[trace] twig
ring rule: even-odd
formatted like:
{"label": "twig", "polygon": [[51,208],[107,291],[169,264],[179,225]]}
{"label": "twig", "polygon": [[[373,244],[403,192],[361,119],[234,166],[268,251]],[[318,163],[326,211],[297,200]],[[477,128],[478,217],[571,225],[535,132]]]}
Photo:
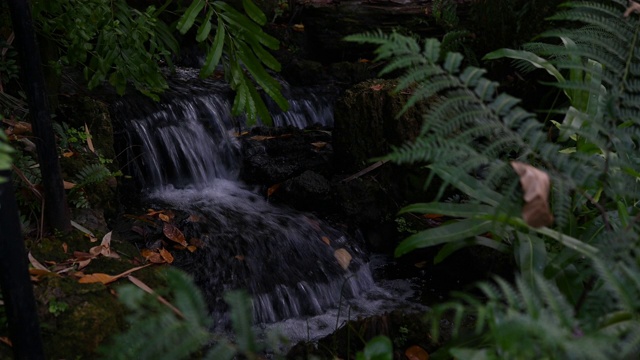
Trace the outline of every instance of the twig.
{"label": "twig", "polygon": [[349,182],[364,175],[377,168],[381,166],[387,162],[387,160],[381,160],[358,172],[340,181],[340,182],[345,183]]}

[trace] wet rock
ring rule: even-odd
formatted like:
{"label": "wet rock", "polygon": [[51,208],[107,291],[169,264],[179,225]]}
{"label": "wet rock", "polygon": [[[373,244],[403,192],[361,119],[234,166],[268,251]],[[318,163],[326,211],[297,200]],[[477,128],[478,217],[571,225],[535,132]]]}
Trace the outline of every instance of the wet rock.
{"label": "wet rock", "polygon": [[279,194],[280,198],[287,203],[298,209],[307,211],[318,210],[325,210],[331,206],[331,186],[328,180],[323,176],[313,171],[307,170],[300,175],[284,182]]}

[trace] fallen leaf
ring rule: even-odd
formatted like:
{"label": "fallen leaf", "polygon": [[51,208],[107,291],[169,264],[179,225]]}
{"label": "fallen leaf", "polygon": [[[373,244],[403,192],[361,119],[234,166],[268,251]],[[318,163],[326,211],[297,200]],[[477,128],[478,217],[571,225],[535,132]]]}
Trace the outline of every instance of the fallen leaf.
{"label": "fallen leaf", "polygon": [[328,237],[324,236],[321,237],[323,238],[321,238],[323,242],[327,245],[330,245],[330,239]]}
{"label": "fallen leaf", "polygon": [[190,246],[187,246],[187,250],[188,250],[193,253],[194,252],[197,250],[197,247],[192,245],[188,245]]}
{"label": "fallen leaf", "polygon": [[4,343],[9,346],[12,347],[12,344],[11,340],[7,337],[0,337],[0,342]]}
{"label": "fallen leaf", "polygon": [[94,283],[99,282],[105,284],[107,284],[117,280],[143,268],[150,266],[152,264],[145,265],[133,268],[126,271],[117,275],[113,276],[107,274],[101,273],[88,274],[79,279],[79,283]]}
{"label": "fallen leaf", "polygon": [[640,13],[640,4],[630,0],[629,3],[629,5],[624,14],[624,17],[628,17],[629,16],[633,13]]}
{"label": "fallen leaf", "polygon": [[382,90],[384,86],[381,84],[377,84],[370,86],[370,89],[374,91],[378,91]]}
{"label": "fallen leaf", "polygon": [[349,266],[350,262],[352,258],[351,254],[345,249],[344,248],[340,248],[340,249],[335,250],[334,255],[336,259],[342,268],[346,270]]}
{"label": "fallen leaf", "polygon": [[92,138],[91,133],[90,135],[89,129],[86,123],[86,121],[84,125],[85,130],[87,146],[92,153],[95,153],[95,149],[93,145]]}
{"label": "fallen leaf", "polygon": [[429,355],[426,350],[425,351],[422,347],[416,345],[409,347],[405,352],[405,356],[410,360],[427,360],[429,359]]}
{"label": "fallen leaf", "polygon": [[292,27],[294,31],[299,32],[304,32],[305,28],[303,24],[294,24]]}
{"label": "fallen leaf", "polygon": [[30,268],[28,272],[29,272],[30,275],[38,276],[49,275],[57,275],[57,274],[48,270],[37,269],[35,268]]}
{"label": "fallen leaf", "polygon": [[326,142],[319,141],[321,142],[314,142],[310,144],[316,148],[316,149],[320,149],[324,148],[327,144]]}
{"label": "fallen leaf", "polygon": [[76,184],[71,182],[65,181],[63,179],[63,186],[65,190],[67,190],[71,189],[76,186]]}
{"label": "fallen leaf", "polygon": [[237,255],[235,256],[234,257],[234,258],[240,261],[244,261],[245,257],[242,255]]}
{"label": "fallen leaf", "polygon": [[169,223],[164,223],[163,230],[163,234],[169,239],[181,245],[186,247],[188,245],[185,239],[184,235],[178,228],[173,225]]}
{"label": "fallen leaf", "polygon": [[186,220],[189,222],[200,222],[202,220],[201,216],[195,214],[191,214]]}
{"label": "fallen leaf", "polygon": [[171,264],[174,260],[174,259],[171,253],[167,250],[163,248],[162,247],[159,251],[159,253],[164,260],[168,263]]}
{"label": "fallen leaf", "polygon": [[67,151],[62,153],[63,157],[67,158],[71,157],[75,155],[75,153],[71,151]]}
{"label": "fallen leaf", "polygon": [[192,238],[189,240],[189,244],[192,246],[199,248],[203,248],[205,244],[204,243],[201,239],[196,238]]}
{"label": "fallen leaf", "polygon": [[250,138],[249,138],[250,140],[261,141],[272,139],[276,138],[273,136],[267,136],[257,135]]}
{"label": "fallen leaf", "polygon": [[28,258],[31,264],[34,268],[42,270],[49,271],[47,268],[36,259],[32,256],[31,252],[28,253]]}
{"label": "fallen leaf", "polygon": [[78,270],[84,269],[87,265],[88,266],[91,261],[91,259],[85,259],[87,260],[82,260],[77,263],[78,265],[77,271]]}
{"label": "fallen leaf", "polygon": [[170,217],[168,215],[161,213],[157,215],[159,216],[158,217],[164,222],[168,222],[170,221]]}
{"label": "fallen leaf", "polygon": [[63,250],[65,254],[68,252],[68,246],[66,242],[63,242],[62,245]]}
{"label": "fallen leaf", "polygon": [[103,236],[101,243],[101,245],[102,245],[108,248],[110,247],[110,244],[112,236],[112,231],[109,232]]}
{"label": "fallen leaf", "polygon": [[[132,275],[128,275],[127,277],[130,282],[137,286],[144,291],[150,294],[156,295],[155,291],[143,282]],[[184,318],[184,314],[178,309],[161,296],[159,294],[156,299],[168,307],[177,315]]]}
{"label": "fallen leaf", "polygon": [[30,133],[32,132],[32,128],[30,123],[21,121],[18,121],[13,124],[13,134],[17,135],[21,135],[26,133]]}
{"label": "fallen leaf", "polygon": [[117,277],[102,273],[92,273],[94,274],[89,274],[79,279],[79,283],[87,284],[90,283],[100,283],[107,284],[117,280]]}
{"label": "fallen leaf", "polygon": [[362,63],[369,63],[370,61],[369,59],[361,58],[357,60],[359,61],[357,62]]}
{"label": "fallen leaf", "polygon": [[95,256],[89,253],[77,251],[74,251],[73,256],[78,260],[84,260],[91,259],[95,258]]}
{"label": "fallen leaf", "polygon": [[547,173],[532,166],[521,162],[512,161],[511,165],[515,171],[520,177],[520,182],[524,193],[523,198],[525,202],[522,211],[522,216],[524,220],[529,226],[536,227],[548,226],[552,224],[554,219],[550,209],[548,200],[551,183],[549,176]]}
{"label": "fallen leaf", "polygon": [[282,183],[277,183],[268,188],[267,193],[267,197],[270,197],[280,188],[281,184]]}

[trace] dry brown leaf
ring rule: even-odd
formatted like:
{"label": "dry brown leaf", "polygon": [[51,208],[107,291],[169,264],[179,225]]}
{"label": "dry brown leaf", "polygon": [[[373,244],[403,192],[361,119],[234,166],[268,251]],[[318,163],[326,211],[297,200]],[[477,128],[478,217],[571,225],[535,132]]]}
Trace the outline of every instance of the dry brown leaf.
{"label": "dry brown leaf", "polygon": [[77,270],[81,270],[88,266],[91,261],[91,259],[87,259],[85,260],[81,260],[77,262],[78,266]]}
{"label": "dry brown leaf", "polygon": [[628,4],[628,8],[626,10],[624,14],[624,17],[628,17],[629,16],[633,13],[640,13],[640,4],[639,4],[634,1],[630,0]]}
{"label": "dry brown leaf", "polygon": [[71,182],[65,181],[63,179],[63,186],[65,190],[67,190],[71,189],[76,186],[76,184]]}
{"label": "dry brown leaf", "polygon": [[185,239],[185,237],[183,233],[175,226],[169,223],[164,223],[163,230],[163,234],[169,239],[181,245],[186,247],[188,245]]}
{"label": "dry brown leaf", "polygon": [[416,345],[409,347],[405,352],[405,356],[410,360],[427,360],[429,359],[429,355],[426,350],[425,351],[422,347]]}
{"label": "dry brown leaf", "polygon": [[62,153],[63,157],[68,158],[73,156],[76,154],[72,151],[67,151]]}
{"label": "dry brown leaf", "polygon": [[159,251],[160,256],[168,263],[171,264],[174,260],[174,259],[171,253],[167,250],[163,248],[162,247]]}
{"label": "dry brown leaf", "polygon": [[79,283],[95,283],[99,282],[105,284],[113,282],[134,272],[146,267],[150,266],[152,264],[148,264],[142,266],[136,267],[114,276],[102,273],[97,273],[84,275],[83,277],[79,279]]}
{"label": "dry brown leaf", "polygon": [[201,239],[195,238],[191,238],[189,241],[189,243],[190,245],[198,248],[202,248],[204,247],[204,243]]}
{"label": "dry brown leaf", "polygon": [[141,254],[148,262],[158,264],[165,263],[166,261],[162,256],[160,253],[147,249],[142,249]]}
{"label": "dry brown leaf", "polygon": [[12,343],[10,339],[7,337],[0,337],[0,342],[1,342],[11,347],[12,347]]}
{"label": "dry brown leaf", "polygon": [[344,248],[340,248],[335,251],[334,254],[335,257],[338,262],[343,269],[348,269],[350,262],[352,258],[351,254],[345,249]]}
{"label": "dry brown leaf", "polygon": [[28,258],[31,264],[34,268],[42,270],[49,271],[45,266],[32,256],[31,252],[28,253]]}
{"label": "dry brown leaf", "polygon": [[39,276],[48,275],[52,275],[57,276],[57,274],[48,270],[37,269],[35,268],[30,268],[28,272],[29,272],[30,275]]}
{"label": "dry brown leaf", "polygon": [[524,193],[523,198],[525,202],[522,211],[522,216],[524,220],[529,226],[536,227],[548,226],[552,224],[554,219],[550,209],[548,200],[551,184],[550,178],[547,173],[532,166],[524,163],[514,161],[510,164],[520,177],[520,182]]}
{"label": "dry brown leaf", "polygon": [[320,141],[318,142],[314,142],[310,144],[316,148],[316,149],[320,149],[324,148],[327,144],[326,142]]}
{"label": "dry brown leaf", "polygon": [[187,246],[187,250],[193,253],[194,252],[197,250],[197,247],[192,245],[188,245],[190,246]]}
{"label": "dry brown leaf", "polygon": [[165,214],[161,213],[159,213],[158,216],[163,222],[169,222],[171,220],[169,216]]}
{"label": "dry brown leaf", "polygon": [[270,197],[280,188],[281,184],[282,183],[277,183],[268,188],[267,193],[267,197]]}
{"label": "dry brown leaf", "polygon": [[95,258],[95,256],[89,253],[77,251],[74,251],[73,254],[74,258],[81,261],[84,260],[91,259]]}
{"label": "dry brown leaf", "polygon": [[276,138],[273,136],[267,136],[257,135],[250,138],[249,138],[250,140],[261,141],[272,139]]}
{"label": "dry brown leaf", "polygon": [[331,242],[329,238],[325,236],[322,236],[321,239],[326,245],[330,245]]}
{"label": "dry brown leaf", "polygon": [[16,121],[18,122],[14,122],[12,126],[13,128],[12,130],[13,134],[17,135],[21,135],[26,133],[30,133],[32,132],[32,128],[30,123],[21,121]]}
{"label": "dry brown leaf", "polygon": [[92,138],[91,133],[90,135],[89,129],[86,123],[84,125],[86,137],[87,146],[92,153],[95,153],[95,149],[93,145]]}
{"label": "dry brown leaf", "polygon": [[201,216],[195,214],[191,214],[186,220],[189,222],[200,222],[202,220]]}
{"label": "dry brown leaf", "polygon": [[[146,292],[150,294],[156,294],[155,291],[143,282],[135,277],[131,275],[127,276],[128,280],[141,289]],[[185,318],[181,311],[174,306],[161,296],[158,295],[157,298],[160,302],[169,307],[174,313],[183,318]]]}
{"label": "dry brown leaf", "polygon": [[293,30],[297,32],[304,32],[305,28],[303,24],[294,24],[292,27]]}
{"label": "dry brown leaf", "polygon": [[379,91],[383,89],[383,85],[381,84],[377,84],[370,86],[370,89],[374,91]]}
{"label": "dry brown leaf", "polygon": [[117,280],[117,277],[102,273],[92,273],[94,274],[89,274],[79,279],[79,283],[87,284],[90,283],[100,283],[107,284]]}
{"label": "dry brown leaf", "polygon": [[63,250],[65,254],[68,252],[68,246],[66,242],[63,242],[62,245]]}

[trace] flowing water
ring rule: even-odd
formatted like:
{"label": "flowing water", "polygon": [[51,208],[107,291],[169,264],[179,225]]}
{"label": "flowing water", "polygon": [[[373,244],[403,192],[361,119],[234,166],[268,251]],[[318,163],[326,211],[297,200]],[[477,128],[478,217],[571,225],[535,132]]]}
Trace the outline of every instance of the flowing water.
{"label": "flowing water", "polygon": [[[298,339],[320,336],[333,328],[348,312],[352,317],[384,310],[392,303],[409,294],[411,289],[396,284],[383,289],[375,284],[367,257],[355,241],[313,216],[270,204],[252,189],[238,180],[241,149],[236,134],[243,121],[230,115],[231,104],[228,87],[214,81],[193,81],[188,71],[180,74],[159,103],[139,98],[124,99],[113,105],[112,113],[127,129],[129,170],[139,182],[148,203],[177,210],[190,216],[179,225],[187,236],[197,237],[204,245],[190,256],[177,256],[177,264],[191,274],[204,293],[213,313],[223,313],[225,308],[221,295],[228,289],[246,288],[253,298],[255,322],[260,323],[277,323],[285,335]],[[330,126],[333,122],[331,101],[318,90],[286,89],[292,107],[289,112],[273,111],[275,124],[303,127],[316,123]]]}

